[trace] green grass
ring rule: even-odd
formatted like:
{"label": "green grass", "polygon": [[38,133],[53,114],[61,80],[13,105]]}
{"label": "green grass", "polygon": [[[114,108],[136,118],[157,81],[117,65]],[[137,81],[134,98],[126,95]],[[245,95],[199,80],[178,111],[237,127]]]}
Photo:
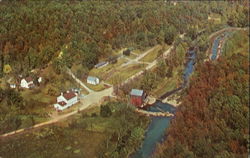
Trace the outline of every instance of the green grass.
{"label": "green grass", "polygon": [[158,51],[163,47],[159,46],[154,49],[154,50],[149,53],[144,57],[139,61],[148,62],[153,62],[158,56]]}
{"label": "green grass", "polygon": [[178,76],[178,71],[183,68],[179,67],[173,70],[173,77],[169,78],[166,77],[161,83],[160,81],[160,84],[153,90],[152,91],[153,96],[158,97],[159,97],[165,93],[169,91],[173,90],[179,86],[178,84],[178,80],[181,80],[179,74]]}
{"label": "green grass", "polygon": [[103,83],[97,84],[99,85],[94,85],[90,84],[85,81],[84,80],[85,85],[91,89],[95,91],[101,91],[105,89],[105,87]]}
{"label": "green grass", "polygon": [[146,65],[144,64],[137,64],[133,65],[130,65],[126,67],[125,67],[118,71],[109,78],[106,82],[110,83],[111,84],[115,84],[115,82],[122,82],[124,81],[133,75],[142,70],[145,69]]}
{"label": "green grass", "polygon": [[97,68],[92,69],[89,73],[89,75],[94,76],[95,76],[101,79],[105,79],[109,74],[110,73],[118,67],[127,61],[126,59],[122,58],[121,58],[116,62],[118,63],[112,64],[108,64],[108,65],[101,68],[95,69]]}
{"label": "green grass", "polygon": [[132,52],[129,56],[125,56],[128,57],[130,59],[134,59],[138,56],[134,54],[136,53],[132,54]]}

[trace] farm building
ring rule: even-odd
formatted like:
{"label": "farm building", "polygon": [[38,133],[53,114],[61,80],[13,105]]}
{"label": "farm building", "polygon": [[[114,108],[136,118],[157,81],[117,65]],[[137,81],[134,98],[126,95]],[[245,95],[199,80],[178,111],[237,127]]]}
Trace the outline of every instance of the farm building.
{"label": "farm building", "polygon": [[95,85],[99,84],[100,80],[99,82],[99,78],[91,76],[88,76],[87,79],[87,83],[94,85]]}
{"label": "farm building", "polygon": [[130,103],[138,107],[142,106],[142,104],[143,104],[146,97],[146,95],[143,90],[133,89],[132,89],[130,93]]}
{"label": "farm building", "polygon": [[102,62],[101,62],[95,65],[95,68],[100,68],[105,66],[108,65],[108,62],[104,62],[106,61]]}
{"label": "farm building", "polygon": [[127,49],[123,51],[123,55],[129,56],[131,52],[131,50],[129,49]]}
{"label": "farm building", "polygon": [[72,91],[66,91],[68,92],[61,93],[61,95],[57,97],[57,102],[58,103],[54,104],[54,108],[57,110],[61,111],[65,109],[70,107],[78,102],[77,95],[78,94]]}

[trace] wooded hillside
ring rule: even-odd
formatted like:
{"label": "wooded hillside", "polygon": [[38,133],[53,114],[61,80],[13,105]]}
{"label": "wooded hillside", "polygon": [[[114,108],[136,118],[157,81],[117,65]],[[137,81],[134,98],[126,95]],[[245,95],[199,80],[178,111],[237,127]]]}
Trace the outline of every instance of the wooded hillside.
{"label": "wooded hillside", "polygon": [[[171,44],[178,33],[187,32],[191,37],[195,37],[200,30],[205,29],[216,29],[217,25],[212,22],[207,20],[210,13],[215,13],[222,16],[222,20],[232,26],[243,26],[247,25],[247,10],[240,5],[233,5],[226,2],[215,2],[207,3],[203,2],[189,3],[178,3],[175,7],[172,3],[160,1],[156,2],[105,2],[93,2],[87,1],[83,2],[75,1],[31,1],[27,0],[25,1],[3,1],[0,5],[0,33],[0,48],[1,60],[0,69],[1,75],[5,65],[10,65],[14,74],[25,73],[35,68],[41,68],[52,62],[56,71],[60,73],[61,67],[66,66],[70,67],[74,64],[82,64],[83,67],[92,68],[98,61],[102,57],[107,57],[111,54],[113,50],[123,47],[135,47],[143,48],[147,46],[152,46],[158,43],[164,43]],[[56,59],[62,49],[63,53],[62,58]],[[231,11],[235,11],[234,16],[231,16]]]}
{"label": "wooded hillside", "polygon": [[[247,157],[249,136],[249,108],[248,104],[249,98],[249,76],[248,45],[249,41],[246,32],[237,32],[229,39],[227,51],[224,54],[218,61],[212,62],[207,62],[203,65],[199,65],[195,68],[197,73],[193,78],[187,91],[187,95],[183,100],[170,127],[167,131],[167,140],[158,148],[161,154],[156,156],[157,157],[167,158],[178,157],[206,157],[208,158]],[[231,52],[232,41],[234,48],[234,53]]]}

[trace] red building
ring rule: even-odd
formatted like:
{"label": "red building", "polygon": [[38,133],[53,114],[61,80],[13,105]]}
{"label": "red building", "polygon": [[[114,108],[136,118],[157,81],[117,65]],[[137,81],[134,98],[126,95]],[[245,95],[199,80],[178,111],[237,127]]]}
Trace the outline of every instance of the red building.
{"label": "red building", "polygon": [[146,96],[143,90],[133,89],[132,89],[130,93],[130,102],[131,104],[136,106],[139,107],[143,104]]}

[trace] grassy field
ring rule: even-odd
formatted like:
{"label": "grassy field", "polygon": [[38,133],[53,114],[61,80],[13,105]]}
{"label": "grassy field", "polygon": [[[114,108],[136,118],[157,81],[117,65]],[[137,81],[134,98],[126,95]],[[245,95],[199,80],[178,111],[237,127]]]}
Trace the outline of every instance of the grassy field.
{"label": "grassy field", "polygon": [[175,69],[173,71],[173,77],[169,78],[164,78],[162,82],[153,90],[152,91],[153,96],[158,97],[159,97],[165,93],[169,91],[173,90],[179,86],[177,82],[181,80],[179,74],[178,76],[178,71],[183,68],[179,67]]}
{"label": "grassy field", "polygon": [[118,59],[117,63],[113,64],[108,64],[108,65],[101,68],[95,69],[97,68],[92,69],[89,73],[89,75],[99,77],[100,79],[104,79],[105,81],[105,79],[109,74],[110,73],[118,67],[124,63],[128,61],[127,60],[123,58],[119,58],[121,59]]}
{"label": "grassy field", "polygon": [[105,87],[103,83],[97,84],[99,85],[94,85],[90,84],[85,81],[84,80],[85,85],[91,89],[95,91],[100,91],[105,89]]}
{"label": "grassy field", "polygon": [[163,47],[159,46],[154,49],[154,50],[149,53],[144,57],[139,61],[148,62],[153,62],[158,56],[158,51]]}
{"label": "grassy field", "polygon": [[[66,120],[59,122],[52,126],[43,128],[38,130],[4,140],[0,142],[1,147],[0,150],[0,155],[4,157],[18,158],[21,157],[42,158],[42,157],[65,158],[71,157],[74,158],[82,158],[87,157],[96,158],[101,156],[108,157],[112,157],[112,151],[117,150],[117,146],[123,142],[128,143],[128,139],[131,139],[130,133],[128,132],[137,128],[145,129],[149,122],[148,118],[135,114],[130,108],[126,108],[126,104],[114,102],[110,106],[112,113],[110,117],[104,117],[100,116],[100,107],[95,107],[84,111]],[[139,144],[131,144],[125,146],[126,150],[133,153],[134,148],[139,146]],[[119,132],[120,138],[125,140],[120,141],[116,136],[116,132]],[[127,157],[122,152],[117,155],[123,157]]]}
{"label": "grassy field", "polygon": [[138,72],[144,69],[145,69],[146,65],[144,64],[137,64],[133,65],[130,65],[123,68],[113,74],[106,82],[112,84],[113,84],[118,81],[119,82],[125,81],[127,79]]}

